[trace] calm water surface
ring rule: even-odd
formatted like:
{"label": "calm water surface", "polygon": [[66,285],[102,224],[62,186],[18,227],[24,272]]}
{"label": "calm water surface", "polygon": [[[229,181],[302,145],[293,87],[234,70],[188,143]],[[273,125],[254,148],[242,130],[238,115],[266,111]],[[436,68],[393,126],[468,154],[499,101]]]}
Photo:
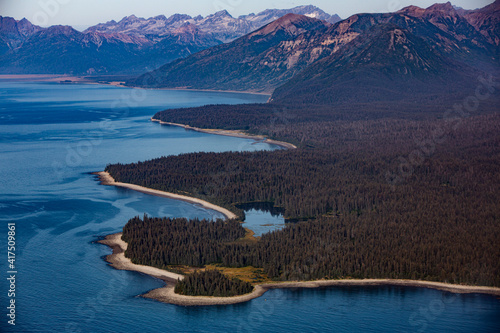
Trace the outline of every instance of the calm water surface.
{"label": "calm water surface", "polygon": [[[200,151],[216,151],[277,149],[269,145],[236,138],[210,135],[151,123],[148,118],[161,109],[220,103],[250,103],[266,101],[267,97],[243,94],[141,90],[92,85],[70,85],[0,82],[0,221],[3,228],[0,247],[4,259],[0,260],[2,305],[0,332],[316,332],[320,331],[335,332],[497,332],[500,327],[500,301],[496,297],[480,295],[458,295],[425,289],[389,287],[360,287],[270,291],[260,298],[240,305],[190,308],[164,304],[136,296],[159,286],[163,282],[138,273],[113,270],[102,258],[111,252],[107,247],[94,243],[98,237],[119,231],[130,217],[146,213],[155,216],[176,216],[208,218],[221,216],[217,213],[194,205],[117,188],[100,186],[90,172],[103,170],[107,163],[127,163],[168,155]],[[7,223],[16,223],[16,326],[7,325],[8,288],[7,279]],[[279,228],[282,218],[254,210],[247,214],[247,222],[261,227]]]}

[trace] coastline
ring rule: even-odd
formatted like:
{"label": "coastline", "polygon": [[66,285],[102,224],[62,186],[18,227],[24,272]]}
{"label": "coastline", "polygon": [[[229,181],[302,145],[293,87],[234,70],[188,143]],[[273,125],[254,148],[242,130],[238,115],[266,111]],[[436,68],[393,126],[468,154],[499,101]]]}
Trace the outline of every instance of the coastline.
{"label": "coastline", "polygon": [[[500,296],[500,288],[494,287],[461,285],[429,281],[398,279],[350,279],[303,281],[291,281],[256,284],[252,292],[244,295],[228,297],[191,296],[179,295],[174,292],[175,280],[182,279],[182,275],[149,266],[133,264],[130,259],[125,257],[124,253],[128,244],[121,239],[122,233],[107,236],[104,240],[97,242],[113,248],[113,253],[105,258],[113,268],[124,270],[135,271],[161,279],[167,284],[163,287],[152,290],[140,296],[166,303],[184,306],[201,306],[234,304],[246,302],[264,295],[269,290],[274,289],[297,288],[317,288],[335,286],[339,287],[352,286],[393,286],[425,288],[460,294],[476,293]],[[220,212],[229,218],[236,218],[235,214],[225,209],[202,200],[182,195],[151,189],[137,185],[117,182],[106,172],[97,172],[102,184],[126,188],[152,195],[186,201],[192,203],[199,204],[206,208],[215,210]],[[238,131],[211,129],[203,129],[181,124],[166,122],[151,117],[151,121],[166,125],[181,127],[187,130],[193,130],[205,133],[251,139],[281,146],[288,149],[296,149],[297,147],[291,144],[268,139],[263,136],[251,135]]]}
{"label": "coastline", "polygon": [[78,76],[59,74],[0,74],[0,80],[10,80],[14,81],[16,80],[20,81],[43,82],[57,82],[63,80],[70,80],[74,81],[79,80],[83,80],[83,78]]}
{"label": "coastline", "polygon": [[113,249],[113,253],[105,258],[112,267],[121,270],[126,270],[140,272],[161,279],[167,284],[164,287],[158,288],[141,295],[141,297],[147,298],[170,304],[185,306],[195,306],[224,305],[241,303],[246,302],[264,295],[269,290],[274,289],[297,288],[316,288],[332,286],[391,286],[414,287],[434,289],[454,293],[479,293],[500,296],[500,288],[493,287],[458,285],[438,282],[414,280],[390,279],[353,279],[333,280],[299,281],[268,283],[259,284],[254,286],[254,290],[250,293],[243,295],[231,297],[187,296],[174,293],[174,286],[177,278],[183,279],[182,275],[149,266],[133,264],[130,259],[125,257],[124,252],[129,245],[121,239],[122,233],[117,233],[108,236],[104,239],[97,242],[106,245]]}
{"label": "coastline", "polygon": [[126,242],[121,239],[122,233],[110,234],[103,239],[98,241],[98,243],[109,246],[113,250],[112,254],[106,256],[106,260],[110,265],[112,267],[119,270],[123,270],[134,271],[149,275],[160,279],[166,282],[174,282],[178,279],[182,280],[185,276],[165,270],[149,266],[134,264],[129,258],[125,257],[125,252],[128,246]]}
{"label": "coastline", "polygon": [[[0,74],[0,80],[8,81],[27,82],[45,82],[63,84],[84,84],[105,85],[119,87],[125,87],[120,83],[124,83],[121,81],[116,81],[102,82],[98,80],[94,79],[94,80],[84,76],[76,76],[68,74]],[[105,78],[103,76],[101,79]]]}
{"label": "coastline", "polygon": [[143,193],[166,198],[185,201],[191,203],[200,205],[205,208],[217,211],[223,214],[226,218],[231,219],[237,218],[237,215],[230,211],[222,207],[213,204],[203,200],[183,195],[180,195],[164,191],[156,190],[133,184],[127,183],[116,182],[112,176],[107,172],[104,171],[92,173],[99,176],[99,179],[102,185],[115,186],[129,189]]}
{"label": "coastline", "polygon": [[269,290],[274,289],[305,288],[337,287],[356,286],[395,286],[425,288],[460,294],[472,293],[476,293],[500,296],[500,288],[488,287],[480,287],[448,284],[444,283],[426,281],[410,280],[376,279],[346,279],[344,280],[328,280],[306,281],[299,281],[259,284],[254,286],[254,291],[245,295],[230,297],[187,296],[176,294],[174,291],[174,286],[167,286],[150,291],[142,296],[142,297],[156,300],[165,303],[184,306],[198,306],[221,305],[243,303],[262,296]]}
{"label": "coastline", "polygon": [[438,282],[418,280],[396,279],[341,279],[337,280],[326,280],[304,281],[295,281],[266,284],[262,284],[261,286],[267,289],[290,288],[315,288],[333,286],[393,286],[412,287],[433,289],[437,290],[463,294],[476,293],[500,296],[500,288],[495,287],[462,285]]}
{"label": "coastline", "polygon": [[[71,80],[67,83],[88,84],[93,84],[108,85],[118,87],[134,89],[163,90],[185,91],[204,92],[216,92],[242,94],[262,95],[271,97],[272,92],[265,92],[246,90],[248,91],[228,90],[202,89],[192,89],[180,87],[174,88],[154,88],[144,87],[128,86],[124,85],[125,81],[117,81],[103,82],[83,76],[64,74],[0,74],[0,80],[18,81],[37,82],[51,82],[60,83],[60,81]],[[105,75],[100,78],[104,79]]]}
{"label": "coastline", "polygon": [[125,257],[124,253],[127,248],[128,244],[121,239],[122,232],[106,236],[103,240],[99,240],[98,243],[105,245],[111,248],[113,252],[106,257],[106,261],[115,269],[122,270],[134,271],[149,275],[162,280],[167,284],[163,287],[159,288],[150,291],[140,296],[145,298],[154,299],[166,303],[180,305],[218,305],[242,303],[258,297],[264,294],[267,290],[259,286],[255,286],[254,290],[248,294],[231,297],[188,296],[176,294],[174,289],[177,279],[184,279],[183,275],[178,274],[150,266],[133,264],[130,259]]}
{"label": "coastline", "polygon": [[264,92],[247,90],[245,91],[231,90],[227,90],[205,89],[193,89],[181,87],[165,88],[153,88],[149,87],[129,86],[125,86],[123,87],[134,89],[140,89],[163,90],[185,91],[202,92],[220,92],[224,93],[245,94],[260,95],[267,96],[271,97],[272,93],[273,92],[268,92],[264,91]]}
{"label": "coastline", "polygon": [[287,149],[297,149],[297,147],[290,143],[269,139],[263,136],[257,135],[251,135],[235,130],[204,129],[187,125],[169,122],[165,122],[158,119],[151,118],[151,122],[157,122],[162,125],[167,125],[180,127],[189,130],[205,133],[218,135],[235,137],[239,138],[250,139],[257,141],[261,141],[265,143],[276,145],[280,146]]}

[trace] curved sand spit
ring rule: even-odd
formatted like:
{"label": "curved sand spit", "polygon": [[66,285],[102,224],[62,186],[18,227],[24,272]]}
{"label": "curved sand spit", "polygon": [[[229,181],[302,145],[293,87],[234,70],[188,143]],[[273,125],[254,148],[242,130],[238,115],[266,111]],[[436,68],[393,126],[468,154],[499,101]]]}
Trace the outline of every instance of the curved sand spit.
{"label": "curved sand spit", "polygon": [[140,192],[147,194],[173,199],[185,201],[190,203],[199,204],[205,208],[217,211],[225,215],[229,219],[233,219],[238,217],[235,214],[228,210],[219,206],[215,205],[203,200],[187,196],[156,190],[133,184],[117,182],[114,179],[109,173],[104,171],[102,172],[93,173],[99,176],[102,185],[107,185],[114,186],[131,189]]}
{"label": "curved sand spit", "polygon": [[120,270],[126,270],[139,272],[167,281],[177,281],[177,279],[184,279],[183,275],[178,274],[150,266],[140,265],[134,264],[129,258],[125,257],[125,251],[127,248],[128,244],[121,239],[122,233],[115,234],[109,235],[104,239],[97,242],[108,246],[112,248],[113,252],[112,254],[107,256],[106,259],[111,265],[113,267]]}
{"label": "curved sand spit", "polygon": [[151,118],[151,121],[161,123],[159,124],[166,125],[175,126],[184,128],[188,130],[192,130],[204,133],[206,133],[227,136],[256,140],[257,141],[261,141],[265,143],[277,145],[289,149],[296,149],[297,147],[290,143],[279,141],[269,139],[263,136],[257,135],[251,135],[244,133],[240,131],[230,130],[209,129],[205,129],[194,127],[187,125],[169,122],[165,122],[157,119]]}

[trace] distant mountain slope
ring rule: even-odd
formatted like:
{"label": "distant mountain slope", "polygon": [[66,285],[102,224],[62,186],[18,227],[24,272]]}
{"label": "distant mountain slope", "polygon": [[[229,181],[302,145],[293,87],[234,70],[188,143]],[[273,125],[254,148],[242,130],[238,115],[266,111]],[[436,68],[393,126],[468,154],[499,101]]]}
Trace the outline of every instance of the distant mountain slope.
{"label": "distant mountain slope", "polygon": [[82,33],[68,26],[54,26],[47,28],[34,27],[26,20],[17,21],[11,18],[0,18],[0,22],[11,22],[9,26],[27,26],[29,33],[21,34],[9,33],[4,24],[0,30],[0,73],[33,74],[107,74],[111,73],[138,74],[151,70],[177,58],[187,56],[212,46],[219,45],[220,41],[192,26],[184,26],[164,35],[160,38],[147,37],[130,34],[93,32]]}
{"label": "distant mountain slope", "polygon": [[[481,13],[481,17],[488,17],[489,24],[483,24],[481,27],[472,25],[467,17],[473,11],[462,13],[456,10],[449,2],[444,4],[436,4],[426,9],[411,6],[403,9],[398,13],[428,21],[441,31],[439,32],[421,36],[431,42],[432,46],[439,49],[457,59],[464,61],[473,66],[481,68],[485,70],[494,70],[491,66],[492,62],[492,56],[498,58],[499,52],[498,46],[491,37],[498,36],[498,27],[490,22],[500,19],[498,8],[494,8],[493,4],[477,11]],[[492,64],[498,65],[498,60]]]}
{"label": "distant mountain slope", "polygon": [[326,23],[316,19],[294,14],[288,14],[254,32],[227,44],[220,45],[168,64],[150,73],[144,75],[126,84],[150,87],[183,87],[205,89],[215,89],[269,91],[292,77],[294,73],[304,68],[309,64],[305,61],[297,63],[300,53],[293,55],[290,46],[281,52],[287,54],[274,57],[271,52],[287,44],[293,45],[297,36],[318,31],[325,31],[328,27]]}
{"label": "distant mountain slope", "polygon": [[68,26],[54,26],[44,29],[40,29],[21,40],[17,46],[12,47],[0,57],[0,73],[63,74],[78,74],[115,73],[138,74],[146,70],[155,68],[169,61],[191,54],[220,43],[209,36],[199,32],[196,28],[184,27],[162,37],[160,41],[154,42],[147,38],[138,36],[115,33],[102,33],[96,32],[82,33]]}
{"label": "distant mountain slope", "polygon": [[24,42],[28,37],[42,29],[41,27],[33,25],[27,20],[25,19],[18,21],[10,17],[4,17],[0,16],[0,55],[4,54],[10,50],[14,49]]}
{"label": "distant mountain slope", "polygon": [[341,19],[337,14],[332,15],[328,14],[319,8],[311,5],[307,6],[299,6],[294,8],[288,9],[268,9],[257,14],[258,15],[252,14],[239,17],[243,18],[248,21],[255,22],[259,22],[260,27],[266,24],[270,23],[283,16],[290,13],[299,15],[303,15],[311,18],[315,18],[333,24],[340,21]]}
{"label": "distant mountain slope", "polygon": [[[281,40],[273,39],[272,43],[263,42],[275,33],[274,29],[288,29],[282,22],[286,19],[290,27],[304,19],[304,16],[288,15],[257,31],[228,44],[212,48],[166,65],[135,80],[131,80],[128,84],[133,85],[153,87],[181,87],[199,89],[248,90],[253,91],[272,91],[303,70],[328,57],[334,67],[334,61],[342,62],[342,56],[353,50],[344,49],[348,44],[360,46],[363,45],[350,42],[379,30],[374,27],[392,25],[403,31],[408,38],[415,42],[413,54],[433,52],[447,61],[440,63],[436,62],[428,69],[432,71],[436,67],[445,66],[449,63],[455,66],[471,67],[489,72],[498,70],[498,46],[472,25],[449,4],[435,4],[427,9],[411,6],[396,13],[380,14],[358,14],[328,27],[316,27],[292,34]],[[395,69],[400,65],[401,58],[393,58]],[[490,27],[488,31],[495,35],[494,27]],[[383,36],[371,36],[378,39]],[[390,63],[385,65],[389,69]],[[256,38],[258,34],[262,39]]]}
{"label": "distant mountain slope", "polygon": [[[475,91],[478,76],[486,73],[496,75],[500,74],[500,63],[498,57],[498,46],[495,41],[498,36],[497,27],[491,23],[498,19],[498,6],[491,5],[479,10],[469,12],[455,9],[450,3],[434,5],[426,9],[413,6],[407,7],[394,14],[364,14],[356,15],[331,27],[327,33],[336,37],[349,32],[358,36],[349,43],[345,44],[337,51],[311,65],[282,86],[275,90],[271,100],[276,103],[293,103],[334,104],[350,102],[367,103],[378,101],[386,102],[402,100],[413,103],[426,103],[432,101],[442,101],[444,97],[452,100],[458,96]],[[469,23],[471,12],[485,20],[476,27]]]}
{"label": "distant mountain slope", "polygon": [[464,16],[471,25],[473,26],[491,42],[498,46],[500,43],[500,0],[496,0],[495,2],[485,7],[478,10],[464,11],[460,14]]}
{"label": "distant mountain slope", "polygon": [[469,88],[474,89],[478,72],[471,67],[453,60],[434,49],[423,39],[396,25],[389,23],[375,25],[334,54],[313,64],[282,86],[276,89],[271,100],[276,103],[333,104],[354,101],[358,103],[405,100],[405,102],[420,102],[423,95],[438,98],[443,95],[451,96]]}

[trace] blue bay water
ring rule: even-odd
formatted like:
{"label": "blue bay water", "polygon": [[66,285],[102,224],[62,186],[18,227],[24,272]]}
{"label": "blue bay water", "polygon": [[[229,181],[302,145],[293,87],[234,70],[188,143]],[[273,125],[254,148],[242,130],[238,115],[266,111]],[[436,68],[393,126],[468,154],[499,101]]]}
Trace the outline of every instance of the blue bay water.
{"label": "blue bay water", "polygon": [[[120,231],[129,218],[146,213],[155,216],[176,216],[208,218],[221,217],[218,213],[183,202],[150,196],[132,191],[99,185],[91,172],[103,170],[107,163],[127,163],[186,152],[277,149],[269,145],[242,139],[204,134],[150,122],[149,117],[163,109],[222,103],[243,103],[266,102],[267,96],[225,93],[154,90],[138,90],[95,85],[66,85],[35,83],[0,82],[0,209],[1,237],[0,284],[1,304],[0,331],[13,332],[350,332],[497,332],[500,326],[500,299],[484,295],[459,295],[421,288],[377,287],[361,287],[283,290],[269,291],[262,297],[243,304],[211,307],[179,307],[137,297],[149,290],[162,286],[162,281],[134,272],[118,271],[108,266],[103,258],[112,251],[94,242],[98,237]],[[16,326],[7,325],[7,228],[8,223],[16,223]],[[249,213],[249,223],[259,227],[275,223],[256,210]]]}
{"label": "blue bay water", "polygon": [[285,227],[285,220],[282,214],[274,216],[269,212],[263,210],[255,209],[250,209],[245,211],[245,220],[243,226],[250,229],[254,232],[254,236],[258,237],[265,233],[276,230],[279,230]]}

